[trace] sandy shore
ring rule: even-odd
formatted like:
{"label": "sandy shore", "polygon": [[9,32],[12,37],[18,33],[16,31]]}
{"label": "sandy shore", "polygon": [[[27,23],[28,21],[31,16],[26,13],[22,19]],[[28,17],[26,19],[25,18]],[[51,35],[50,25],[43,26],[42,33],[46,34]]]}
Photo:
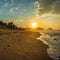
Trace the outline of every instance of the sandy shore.
{"label": "sandy shore", "polygon": [[4,30],[2,31],[0,31],[0,60],[54,60],[52,59],[48,56],[47,51],[48,46],[43,43],[43,42],[36,39],[36,38],[40,36],[40,33],[34,32],[20,31],[10,31],[6,30],[8,31]]}

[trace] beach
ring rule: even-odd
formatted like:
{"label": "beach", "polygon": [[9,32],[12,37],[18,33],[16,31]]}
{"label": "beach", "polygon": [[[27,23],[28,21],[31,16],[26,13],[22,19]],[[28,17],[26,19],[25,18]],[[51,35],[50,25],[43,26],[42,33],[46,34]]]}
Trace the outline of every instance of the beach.
{"label": "beach", "polygon": [[0,60],[52,60],[54,59],[50,58],[47,52],[47,48],[49,48],[49,46],[45,44],[41,41],[36,39],[36,38],[40,36],[40,33],[38,32],[27,31],[17,30],[0,30]]}

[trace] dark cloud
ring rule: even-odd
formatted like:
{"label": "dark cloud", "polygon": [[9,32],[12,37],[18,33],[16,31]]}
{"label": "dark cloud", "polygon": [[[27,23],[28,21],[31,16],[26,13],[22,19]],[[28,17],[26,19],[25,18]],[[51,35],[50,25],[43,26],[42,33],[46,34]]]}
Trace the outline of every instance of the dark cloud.
{"label": "dark cloud", "polygon": [[39,15],[45,14],[46,13],[59,14],[60,14],[60,0],[38,0],[38,7],[39,5],[38,11]]}

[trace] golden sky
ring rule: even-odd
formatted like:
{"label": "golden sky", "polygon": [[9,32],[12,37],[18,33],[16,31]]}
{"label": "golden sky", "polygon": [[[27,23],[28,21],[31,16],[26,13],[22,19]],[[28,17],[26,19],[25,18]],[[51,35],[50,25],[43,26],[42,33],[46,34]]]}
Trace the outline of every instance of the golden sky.
{"label": "golden sky", "polygon": [[15,24],[19,27],[31,27],[32,22],[36,22],[38,27],[43,27],[45,29],[49,28],[58,29],[59,31],[60,27],[60,0],[0,0],[0,20],[1,20],[5,22],[10,22],[11,21],[15,23],[13,24]]}

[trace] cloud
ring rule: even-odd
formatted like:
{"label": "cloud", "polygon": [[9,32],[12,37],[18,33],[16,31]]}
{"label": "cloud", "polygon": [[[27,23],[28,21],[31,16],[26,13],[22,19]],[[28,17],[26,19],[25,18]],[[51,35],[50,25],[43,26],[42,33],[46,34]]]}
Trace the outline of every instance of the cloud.
{"label": "cloud", "polygon": [[[12,6],[16,5],[14,4],[14,0],[5,0],[3,1],[2,2],[3,7]],[[0,0],[0,2],[1,2],[1,1]]]}
{"label": "cloud", "polygon": [[13,8],[10,8],[9,13],[11,14],[15,13]]}
{"label": "cloud", "polygon": [[39,0],[35,2],[36,7],[37,5],[37,10],[36,10],[39,15],[48,14],[58,14],[56,15],[60,14],[60,0]]}
{"label": "cloud", "polygon": [[16,13],[18,9],[17,7],[11,7],[9,11],[9,12],[11,15]]}
{"label": "cloud", "polygon": [[18,10],[17,6],[15,9]]}
{"label": "cloud", "polygon": [[15,0],[11,0],[12,4],[14,1]]}
{"label": "cloud", "polygon": [[13,12],[13,8],[11,8],[10,11],[11,14]]}
{"label": "cloud", "polygon": [[9,4],[7,3],[3,3],[3,7],[7,7]]}

